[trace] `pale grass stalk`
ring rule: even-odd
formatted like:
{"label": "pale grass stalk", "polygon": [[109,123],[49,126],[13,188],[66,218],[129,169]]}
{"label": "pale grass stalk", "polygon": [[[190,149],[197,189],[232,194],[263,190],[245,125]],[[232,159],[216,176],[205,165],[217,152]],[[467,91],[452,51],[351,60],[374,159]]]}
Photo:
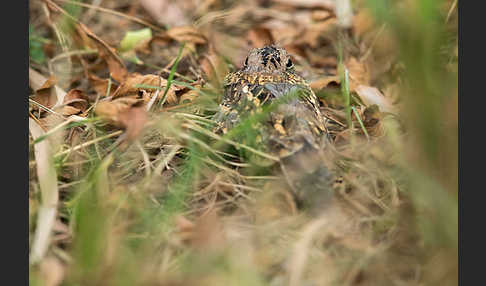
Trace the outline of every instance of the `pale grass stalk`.
{"label": "pale grass stalk", "polygon": [[307,224],[303,230],[301,239],[297,241],[294,247],[292,259],[290,261],[290,269],[289,286],[297,286],[302,285],[301,282],[302,276],[305,268],[306,262],[309,256],[310,247],[312,246],[312,242],[316,234],[318,234],[321,229],[329,223],[328,219],[326,217],[322,217]]}
{"label": "pale grass stalk", "polygon": [[144,162],[144,163],[146,167],[144,168],[146,173],[146,176],[150,176],[151,174],[151,166],[150,161],[148,155],[141,144],[139,140],[137,140],[136,143],[137,148],[139,149],[142,155]]}
{"label": "pale grass stalk", "polygon": [[[37,165],[37,172],[41,193],[41,205],[38,212],[37,221],[37,225],[30,253],[30,263],[33,264],[42,260],[46,253],[49,246],[51,233],[56,217],[58,201],[58,188],[57,175],[53,160],[52,149],[48,140],[45,140],[33,146]],[[33,119],[29,118],[29,129],[34,140],[45,134],[43,130]]]}

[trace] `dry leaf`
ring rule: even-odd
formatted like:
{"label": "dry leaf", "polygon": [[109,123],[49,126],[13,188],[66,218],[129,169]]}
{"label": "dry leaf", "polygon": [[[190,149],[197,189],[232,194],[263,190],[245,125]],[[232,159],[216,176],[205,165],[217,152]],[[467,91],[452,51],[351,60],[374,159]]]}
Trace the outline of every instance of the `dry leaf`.
{"label": "dry leaf", "polygon": [[312,89],[314,90],[318,90],[322,89],[326,87],[331,83],[333,82],[339,84],[340,84],[340,80],[339,76],[331,76],[327,77],[320,79],[314,81],[309,84]]}
{"label": "dry leaf", "polygon": [[[136,73],[132,73],[127,77],[126,81],[121,84],[118,89],[114,92],[113,97],[114,99],[117,98],[130,96],[143,99],[147,103],[155,92],[156,88],[144,87],[137,87],[137,85],[144,85],[149,86],[160,87],[161,89],[158,95],[158,99],[160,100],[164,93],[168,83],[167,80],[157,75],[151,74],[143,75]],[[178,104],[178,99],[176,95],[176,91],[183,89],[173,85],[171,85],[166,95],[166,101],[169,105]]]}
{"label": "dry leaf", "polygon": [[126,69],[125,65],[120,57],[116,54],[116,50],[110,46],[98,37],[89,29],[82,23],[78,23],[77,27],[78,32],[85,33],[87,37],[91,40],[91,43],[94,43],[95,48],[98,50],[100,57],[106,61],[112,77],[119,82],[123,82],[126,77],[127,77],[128,73]]}
{"label": "dry leaf", "polygon": [[79,109],[73,106],[67,105],[68,106],[64,106],[63,109],[62,113],[64,116],[77,115],[81,113],[82,111]]}
{"label": "dry leaf", "polygon": [[370,75],[369,71],[364,63],[360,62],[356,59],[356,58],[352,57],[345,62],[346,69],[347,67],[349,74],[349,83],[350,91],[354,91],[357,86],[360,85],[369,85],[370,79]]}
{"label": "dry leaf", "polygon": [[[88,99],[87,97],[82,90],[77,89],[73,89],[68,92],[64,98],[64,102],[63,103],[64,105],[62,114],[67,116],[77,114],[86,111],[88,107]],[[74,113],[73,112],[77,111],[78,112]]]}
{"label": "dry leaf", "polygon": [[370,12],[364,9],[361,9],[353,18],[353,31],[356,36],[359,37],[363,36],[364,34],[373,29],[375,25],[375,21],[373,17]]}
{"label": "dry leaf", "polygon": [[55,87],[56,82],[56,78],[54,76],[50,76],[42,85],[40,88],[35,91],[35,94],[32,99],[38,103],[48,108],[52,108],[57,102],[57,97]]}
{"label": "dry leaf", "polygon": [[389,101],[377,88],[363,85],[358,85],[355,90],[358,95],[367,107],[375,104],[379,107],[382,112],[387,112],[394,113],[395,109]]}
{"label": "dry leaf", "polygon": [[145,126],[145,124],[147,121],[147,114],[146,109],[142,106],[132,106],[126,110],[121,112],[118,116],[119,123],[125,128],[126,139],[129,141],[133,141],[141,132]]}
{"label": "dry leaf", "polygon": [[157,34],[153,36],[153,41],[161,42],[166,44],[172,41],[182,42],[196,44],[207,44],[207,39],[199,30],[192,26],[183,26],[181,27],[174,27],[170,29],[164,34]]}
{"label": "dry leaf", "polygon": [[247,34],[246,38],[248,39],[249,43],[252,47],[260,48],[274,43],[274,40],[272,34],[269,29],[268,29],[264,27],[255,27],[250,30]]}
{"label": "dry leaf", "polygon": [[187,18],[190,11],[195,11],[196,6],[194,1],[179,1],[157,0],[140,0],[141,5],[152,17],[156,21],[160,24],[164,25],[175,26],[188,25],[191,21]]}
{"label": "dry leaf", "polygon": [[[89,74],[88,77],[89,80],[91,85],[97,93],[98,94],[100,98],[106,97],[109,83],[109,79],[103,79],[93,74]],[[112,96],[117,88],[116,84],[112,80],[111,84],[110,89],[108,96]]]}
{"label": "dry leaf", "polygon": [[113,126],[125,129],[126,140],[131,141],[137,137],[143,129],[147,120],[147,113],[145,108],[143,105],[143,100],[129,97],[122,97],[111,101],[103,101],[98,103],[95,109],[96,114]]}
{"label": "dry leaf", "polygon": [[117,127],[125,128],[126,126],[122,124],[119,117],[122,113],[126,111],[132,107],[137,106],[143,104],[143,100],[130,97],[122,97],[112,101],[100,101],[96,106],[95,110],[95,114],[96,114],[111,124]]}
{"label": "dry leaf", "polygon": [[149,89],[145,88],[135,87],[138,85],[148,85],[156,87],[165,86],[167,81],[159,76],[151,74],[143,75],[136,73],[131,73],[126,79],[118,88],[113,95],[113,99],[125,96],[136,95],[140,89]]}
{"label": "dry leaf", "polygon": [[198,90],[200,90],[202,86],[198,84],[197,84],[193,86],[197,90],[191,89],[187,92],[182,95],[179,100],[180,103],[183,104],[187,102],[191,102],[199,96]]}
{"label": "dry leaf", "polygon": [[208,55],[204,56],[200,63],[201,68],[205,75],[208,79],[211,84],[212,85],[217,88],[221,88],[224,77],[228,74],[229,70],[226,64],[220,55],[214,52],[212,50]]}

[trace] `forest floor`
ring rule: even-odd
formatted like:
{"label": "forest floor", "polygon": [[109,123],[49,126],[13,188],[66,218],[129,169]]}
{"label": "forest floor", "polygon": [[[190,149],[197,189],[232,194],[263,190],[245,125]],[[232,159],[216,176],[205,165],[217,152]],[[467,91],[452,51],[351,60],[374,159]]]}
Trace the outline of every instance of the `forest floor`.
{"label": "forest floor", "polygon": [[[239,1],[198,0],[176,1],[163,0],[113,1],[30,0],[29,5],[29,223],[30,285],[458,285],[458,97],[457,68],[458,56],[457,1],[414,0],[406,1],[261,0]],[[330,120],[329,144],[324,147],[322,161],[332,173],[331,196],[325,207],[311,211],[296,204],[286,180],[272,170],[279,159],[228,136],[215,133],[213,118],[223,95],[223,77],[242,66],[250,49],[272,44],[285,48],[291,56],[297,72],[306,79],[320,101],[321,112]]]}

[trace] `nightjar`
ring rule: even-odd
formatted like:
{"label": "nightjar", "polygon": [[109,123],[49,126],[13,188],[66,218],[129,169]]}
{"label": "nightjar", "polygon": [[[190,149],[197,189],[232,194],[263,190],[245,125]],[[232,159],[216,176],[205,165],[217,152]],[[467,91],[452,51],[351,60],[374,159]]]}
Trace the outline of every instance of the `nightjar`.
{"label": "nightjar", "polygon": [[221,133],[232,132],[234,128],[246,123],[247,127],[233,138],[241,143],[256,146],[268,153],[280,158],[280,165],[289,171],[284,175],[298,197],[299,191],[308,199],[314,200],[309,193],[326,192],[330,175],[327,168],[322,165],[318,154],[327,141],[326,120],[321,114],[317,97],[303,78],[296,73],[290,56],[285,49],[273,45],[254,49],[250,51],[241,69],[226,76],[224,82],[224,92],[220,108],[214,117],[217,126],[214,131]]}
{"label": "nightjar", "polygon": [[307,146],[318,149],[326,135],[325,121],[319,109],[319,102],[316,96],[304,79],[296,73],[291,58],[285,49],[272,45],[250,51],[241,69],[233,73],[229,73],[224,80],[224,93],[220,108],[214,119],[218,125],[216,130],[225,133],[244,119],[262,111],[270,104],[280,100],[264,119],[252,126],[259,131],[255,139],[266,147],[267,151],[279,157],[286,157]]}

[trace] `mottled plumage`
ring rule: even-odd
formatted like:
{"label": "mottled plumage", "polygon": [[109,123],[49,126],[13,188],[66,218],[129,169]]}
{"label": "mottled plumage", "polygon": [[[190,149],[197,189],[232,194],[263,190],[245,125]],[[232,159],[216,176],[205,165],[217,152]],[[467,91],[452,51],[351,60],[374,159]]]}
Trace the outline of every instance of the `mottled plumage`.
{"label": "mottled plumage", "polygon": [[262,110],[262,107],[294,91],[298,93],[298,97],[294,97],[289,101],[278,105],[277,109],[271,112],[267,118],[253,127],[259,130],[258,140],[263,142],[269,152],[281,157],[285,157],[296,152],[306,146],[317,148],[322,144],[322,138],[326,132],[325,123],[319,109],[319,101],[305,80],[299,75],[295,71],[290,57],[284,49],[274,46],[267,46],[263,48],[251,50],[245,61],[244,66],[239,70],[226,76],[224,83],[225,90],[219,111],[215,117],[218,126],[216,130],[225,133],[245,118]]}
{"label": "mottled plumage", "polygon": [[[304,79],[299,75],[295,71],[290,57],[284,49],[274,46],[267,46],[263,48],[251,50],[241,69],[226,76],[224,84],[225,89],[219,112],[214,116],[217,126],[215,131],[224,133],[231,132],[232,128],[254,115],[265,114],[257,120],[251,121],[251,128],[244,129],[235,139],[244,144],[252,145],[280,158],[280,164],[289,185],[292,189],[297,202],[317,210],[321,209],[324,204],[329,201],[330,189],[330,174],[320,158],[320,148],[326,141],[327,134],[324,119],[320,112],[318,99]],[[274,108],[265,113],[264,110],[269,106]],[[271,104],[284,99],[288,99],[275,105]],[[291,95],[290,99],[285,97]]]}

